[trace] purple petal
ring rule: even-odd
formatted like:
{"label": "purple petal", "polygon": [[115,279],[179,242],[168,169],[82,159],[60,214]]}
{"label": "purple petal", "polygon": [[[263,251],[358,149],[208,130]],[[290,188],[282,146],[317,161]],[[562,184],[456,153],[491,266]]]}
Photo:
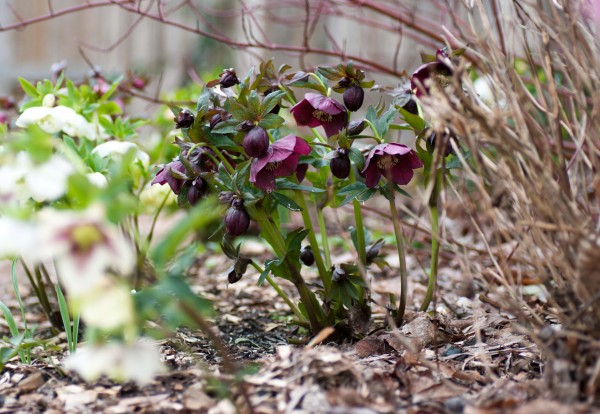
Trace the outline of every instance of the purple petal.
{"label": "purple petal", "polygon": [[307,155],[311,152],[311,148],[310,146],[305,140],[298,137],[294,136],[296,139],[294,149],[293,151],[298,154],[303,155]]}
{"label": "purple petal", "polygon": [[305,177],[306,173],[308,169],[308,164],[299,164],[296,170],[296,176],[299,183],[301,183]]}
{"label": "purple petal", "polygon": [[385,171],[384,175],[391,181],[399,185],[405,185],[409,183],[413,177],[413,173],[412,169],[408,168],[400,165],[400,164]]}
{"label": "purple petal", "polygon": [[411,153],[406,156],[408,159],[408,165],[411,169],[415,169],[423,167],[423,165],[422,161],[413,150]]}
{"label": "purple petal", "polygon": [[385,144],[382,144],[382,149],[383,153],[390,155],[404,155],[409,153],[413,150],[412,149],[405,145],[396,143],[389,143]]}
{"label": "purple petal", "polygon": [[365,183],[369,188],[373,188],[378,184],[381,177],[381,172],[377,165],[376,161],[370,165],[365,167],[362,173],[365,177]]}
{"label": "purple petal", "polygon": [[275,188],[275,176],[272,171],[262,170],[256,176],[255,181],[249,180],[258,188],[265,192],[272,192]]}
{"label": "purple petal", "polygon": [[307,99],[304,99],[298,103],[289,110],[293,115],[298,125],[303,126],[316,127],[320,125],[319,120],[314,117],[313,113],[315,109]]}
{"label": "purple petal", "polygon": [[332,117],[332,121],[327,123],[323,122],[321,124],[323,127],[328,138],[329,137],[338,134],[340,130],[346,127],[348,119],[347,113],[345,111],[339,114]]}
{"label": "purple petal", "polygon": [[298,166],[299,158],[299,154],[291,154],[282,162],[278,162],[275,168],[272,172],[275,177],[279,177],[288,176],[295,172]]}

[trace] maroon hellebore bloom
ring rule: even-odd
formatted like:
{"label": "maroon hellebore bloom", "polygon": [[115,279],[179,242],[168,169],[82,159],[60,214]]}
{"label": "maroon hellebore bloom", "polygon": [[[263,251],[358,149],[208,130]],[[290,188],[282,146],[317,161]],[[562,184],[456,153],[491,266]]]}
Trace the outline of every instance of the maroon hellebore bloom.
{"label": "maroon hellebore bloom", "polygon": [[430,93],[430,87],[427,83],[431,82],[439,85],[443,87],[449,83],[448,79],[452,74],[452,70],[448,63],[449,63],[449,56],[441,49],[436,52],[436,61],[425,63],[416,69],[411,78],[411,90],[416,91],[417,98]]}
{"label": "maroon hellebore bloom", "polygon": [[[181,178],[177,178],[176,175],[186,175],[186,169],[184,165],[179,161],[174,161],[170,163],[163,166],[157,173],[151,184],[159,184],[161,185],[168,184],[173,192],[177,195],[180,193],[182,187],[186,180]],[[174,175],[172,171],[176,173]]]}
{"label": "maroon hellebore bloom", "polygon": [[306,93],[304,99],[289,110],[293,115],[298,125],[312,127],[323,126],[325,132],[328,137],[338,134],[348,123],[348,117],[345,106],[334,99],[315,93]]}
{"label": "maroon hellebore bloom", "polygon": [[266,192],[272,192],[275,188],[275,178],[278,177],[288,176],[296,172],[305,172],[305,169],[298,165],[299,161],[300,155],[308,155],[311,149],[306,141],[294,135],[289,135],[270,145],[266,153],[261,157],[253,159],[250,170],[250,181],[258,188]]}
{"label": "maroon hellebore bloom", "polygon": [[423,164],[414,151],[405,145],[396,143],[384,143],[376,146],[371,150],[367,157],[364,169],[360,174],[366,178],[366,185],[370,188],[376,187],[382,175],[391,181],[399,185],[404,185],[409,183],[413,176],[413,169],[422,168]]}

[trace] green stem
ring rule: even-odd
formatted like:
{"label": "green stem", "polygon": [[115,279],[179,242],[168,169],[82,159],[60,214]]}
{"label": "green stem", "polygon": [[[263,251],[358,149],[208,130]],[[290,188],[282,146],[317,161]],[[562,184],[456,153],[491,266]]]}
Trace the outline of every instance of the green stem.
{"label": "green stem", "polygon": [[[309,230],[308,237],[309,243],[312,249],[318,271],[323,284],[326,295],[327,295],[331,287],[331,274],[327,269],[331,266],[325,264],[321,255],[320,249],[313,227],[311,218],[305,201],[303,196],[300,192],[296,192],[296,200],[301,209],[301,213],[305,228]],[[323,233],[321,235],[323,238]]]}
{"label": "green stem", "polygon": [[[281,288],[278,284],[270,275],[266,275],[266,280],[275,290],[279,295],[286,303],[300,321],[305,321],[306,319],[299,309],[292,301],[289,297]],[[261,275],[264,270],[256,263],[252,260],[251,264]]]}
{"label": "green stem", "polygon": [[[366,243],[363,220],[362,219],[362,211],[361,206],[358,200],[354,199],[353,202],[354,216],[356,228],[357,246],[357,251],[359,258],[359,260],[363,267],[366,266]],[[350,182],[352,183],[356,182],[355,175],[353,170],[351,170],[350,178]]]}
{"label": "green stem", "polygon": [[231,165],[227,159],[217,147],[212,144],[207,144],[207,145],[218,157],[223,163],[231,175],[232,174],[236,171],[235,170]]}
{"label": "green stem", "polygon": [[390,198],[389,203],[393,226],[395,235],[400,266],[400,298],[396,318],[396,325],[399,326],[403,323],[407,300],[407,278],[406,257],[402,230],[395,202],[395,191],[391,182],[390,184]]}
{"label": "green stem", "polygon": [[331,258],[327,231],[324,219],[323,210],[322,208],[317,208],[317,215],[319,226],[320,233],[321,237],[321,241],[323,248],[325,261],[325,265],[327,269],[331,268],[332,263],[331,262]]}
{"label": "green stem", "polygon": [[441,168],[435,172],[435,182],[429,202],[430,215],[431,219],[431,234],[432,238],[431,247],[431,259],[428,285],[424,300],[420,310],[425,311],[427,310],[434,296],[437,280],[439,257],[439,211],[438,204],[440,191],[442,187],[443,172]]}
{"label": "green stem", "polygon": [[367,119],[365,119],[366,123],[368,124],[374,135],[374,137],[370,137],[374,139],[379,142],[377,143],[382,143],[382,140],[377,130],[373,124],[372,122]]}
{"label": "green stem", "polygon": [[271,245],[279,258],[284,259],[284,263],[289,271],[290,280],[295,286],[304,305],[311,327],[311,331],[315,333],[319,332],[323,326],[322,321],[326,320],[324,313],[313,293],[309,289],[294,263],[292,263],[286,258],[287,250],[284,238],[272,222],[270,218],[262,208],[258,207],[249,207],[247,210],[253,219],[258,223],[265,238]]}
{"label": "green stem", "polygon": [[438,236],[439,228],[439,215],[437,206],[430,207],[432,237],[431,248],[432,253],[431,260],[429,277],[427,289],[423,303],[419,311],[427,311],[428,308],[433,298],[437,281],[439,250]]}

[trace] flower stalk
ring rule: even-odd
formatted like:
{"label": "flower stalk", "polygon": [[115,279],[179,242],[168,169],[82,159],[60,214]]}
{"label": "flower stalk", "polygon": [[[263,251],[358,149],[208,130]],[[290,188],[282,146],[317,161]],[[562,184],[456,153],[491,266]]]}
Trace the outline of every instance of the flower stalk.
{"label": "flower stalk", "polygon": [[439,197],[442,186],[443,174],[442,167],[435,172],[435,181],[433,190],[429,200],[429,206],[431,221],[431,234],[432,238],[431,247],[431,258],[430,269],[428,277],[428,285],[424,300],[420,310],[425,311],[427,310],[434,296],[437,283],[437,278],[439,259]]}
{"label": "flower stalk", "polygon": [[395,193],[392,182],[390,185],[390,195],[389,202],[390,210],[396,241],[400,267],[400,297],[395,321],[397,326],[402,325],[404,318],[407,300],[407,277],[406,256],[402,229],[397,210],[395,199]]}

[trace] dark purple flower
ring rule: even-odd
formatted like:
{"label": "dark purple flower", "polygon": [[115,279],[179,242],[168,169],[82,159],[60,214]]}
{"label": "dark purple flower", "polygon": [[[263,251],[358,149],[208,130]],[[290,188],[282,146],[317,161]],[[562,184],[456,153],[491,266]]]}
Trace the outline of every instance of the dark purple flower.
{"label": "dark purple flower", "polygon": [[220,78],[219,83],[220,84],[222,88],[228,88],[240,83],[239,79],[237,77],[236,73],[234,69],[230,68],[231,69],[226,69],[220,74]]}
{"label": "dark purple flower", "polygon": [[364,99],[364,90],[359,85],[353,84],[346,89],[343,94],[343,100],[345,105],[347,109],[353,112],[359,110],[363,103]]}
{"label": "dark purple flower", "polygon": [[178,113],[178,115],[174,120],[176,124],[176,129],[183,128],[187,128],[191,127],[194,122],[194,117],[193,113],[189,110],[188,109],[184,109]]}
{"label": "dark purple flower", "polygon": [[191,182],[190,186],[188,190],[187,196],[189,203],[193,206],[207,193],[208,189],[208,185],[206,181],[199,176]]}
{"label": "dark purple flower", "polygon": [[343,104],[331,98],[315,93],[307,93],[304,99],[289,110],[293,115],[298,125],[312,127],[323,126],[325,132],[328,137],[338,134],[340,130],[346,127],[348,120],[346,109]]}
{"label": "dark purple flower", "polygon": [[311,247],[307,245],[308,246],[305,246],[301,249],[299,257],[302,262],[305,266],[311,266],[313,265],[315,261],[314,254]]}
{"label": "dark purple flower", "polygon": [[436,53],[436,61],[426,63],[417,68],[411,78],[411,90],[415,91],[417,97],[424,95],[429,94],[430,90],[430,84],[432,83],[443,87],[448,84],[449,80],[448,79],[452,74],[452,70],[449,64],[449,56],[442,50],[438,50]]}
{"label": "dark purple flower", "polygon": [[269,144],[269,137],[265,129],[259,126],[253,126],[246,134],[243,140],[242,145],[247,155],[254,158],[263,156],[266,152],[268,148]]}
{"label": "dark purple flower", "polygon": [[179,161],[174,161],[170,163],[163,166],[157,173],[151,184],[159,184],[161,185],[168,184],[173,192],[177,195],[180,193],[182,187],[186,180],[182,176],[186,176],[186,169],[184,165]]}
{"label": "dark purple flower", "polygon": [[408,184],[413,176],[413,169],[421,168],[423,164],[414,151],[405,145],[396,143],[384,143],[374,147],[367,156],[365,166],[361,174],[366,180],[366,185],[371,188],[375,187],[379,182],[382,175],[391,181],[397,184],[402,185]]}
{"label": "dark purple flower", "polygon": [[251,165],[249,181],[253,183],[258,188],[269,193],[275,189],[275,178],[278,177],[288,176],[296,172],[302,173],[306,167],[299,166],[299,161],[300,155],[306,155],[310,153],[311,149],[306,141],[294,135],[289,135],[271,144],[265,155],[259,158],[254,158]]}

